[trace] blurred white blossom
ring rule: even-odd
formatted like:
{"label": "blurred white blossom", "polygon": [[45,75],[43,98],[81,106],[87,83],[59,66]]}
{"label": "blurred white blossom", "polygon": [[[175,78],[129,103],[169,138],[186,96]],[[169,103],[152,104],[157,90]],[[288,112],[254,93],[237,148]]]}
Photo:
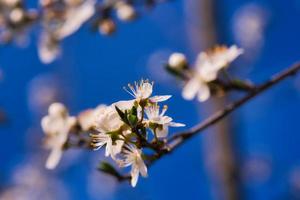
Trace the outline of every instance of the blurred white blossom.
{"label": "blurred white blossom", "polygon": [[260,50],[264,43],[264,34],[267,23],[269,19],[269,14],[267,10],[258,4],[251,3],[245,5],[238,9],[233,18],[232,26],[234,37],[236,41],[239,45],[247,50],[253,54]]}
{"label": "blurred white blossom", "polygon": [[96,1],[94,0],[83,0],[81,4],[77,5],[78,4],[73,5],[71,4],[68,8],[66,12],[64,22],[62,25],[55,33],[59,39],[62,39],[72,34],[80,28],[84,22],[85,22],[94,14],[95,10],[95,5]]}
{"label": "blurred white blossom", "polygon": [[[52,62],[60,55],[61,51],[60,44],[59,44],[62,39],[72,34],[78,30],[87,20],[91,18],[95,11],[96,0],[89,0],[67,1],[67,0],[62,2],[50,1],[41,1],[40,3],[45,9],[43,13],[43,18],[42,22],[43,30],[40,37],[38,48],[39,56],[42,62],[47,64]],[[55,8],[59,7],[60,9]]]}
{"label": "blurred white blossom", "polygon": [[210,96],[210,89],[208,83],[216,79],[219,71],[224,68],[228,65],[240,55],[243,53],[243,50],[234,45],[228,48],[224,46],[220,46],[215,48],[211,51],[207,52],[201,52],[198,56],[195,64],[195,68],[190,75],[191,77],[187,82],[183,90],[182,94],[185,99],[190,100],[196,96],[200,102],[206,101]]}
{"label": "blurred white blossom", "polygon": [[63,151],[64,144],[65,144],[68,138],[68,135],[71,129],[75,126],[76,122],[76,118],[74,117],[69,116],[67,110],[63,104],[59,103],[53,103],[49,108],[48,115],[42,118],[41,125],[43,130],[46,135],[46,139],[45,143],[47,148],[51,150],[51,151],[46,163],[46,168],[50,169],[54,169],[57,165],[61,158]]}
{"label": "blurred white blossom", "polygon": [[59,46],[59,41],[51,34],[47,32],[43,32],[40,37],[39,43],[38,46],[38,53],[40,58],[43,63],[47,64],[52,62],[60,55],[61,51],[60,44]]}
{"label": "blurred white blossom", "polygon": [[22,163],[12,172],[11,181],[11,185],[7,187],[2,187],[0,195],[0,200],[39,200],[41,199],[46,200],[61,199],[65,199],[65,200],[69,199],[66,189],[65,185],[61,182],[53,177],[49,177],[41,168],[38,163],[36,159],[26,160],[26,163]]}
{"label": "blurred white blossom", "polygon": [[53,102],[57,102],[60,98],[61,100],[67,92],[61,87],[62,85],[61,81],[57,77],[52,74],[42,74],[35,77],[29,82],[28,87],[28,95],[27,93],[28,103],[30,108],[33,113],[33,114],[37,114],[38,116],[42,114],[47,110],[49,105]]}

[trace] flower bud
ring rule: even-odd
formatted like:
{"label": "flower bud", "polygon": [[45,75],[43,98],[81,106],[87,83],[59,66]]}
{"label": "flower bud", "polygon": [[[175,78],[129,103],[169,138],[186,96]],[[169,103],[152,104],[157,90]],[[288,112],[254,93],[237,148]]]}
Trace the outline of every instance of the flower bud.
{"label": "flower bud", "polygon": [[136,13],[134,7],[126,3],[122,2],[118,2],[116,5],[116,14],[119,19],[123,21],[129,21],[133,20],[136,16]]}
{"label": "flower bud", "polygon": [[181,53],[173,53],[169,58],[168,63],[169,67],[170,67],[174,69],[182,69],[187,65],[187,61],[185,55]]}
{"label": "flower bud", "polygon": [[67,113],[67,109],[66,108],[63,104],[59,103],[52,103],[49,107],[48,111],[50,115],[57,116],[61,116],[66,114]]}
{"label": "flower bud", "polygon": [[16,9],[13,9],[10,13],[9,17],[12,22],[15,23],[19,23],[23,20],[25,15],[23,10],[19,8],[14,8]]}
{"label": "flower bud", "polygon": [[110,19],[106,19],[102,20],[99,24],[99,25],[98,29],[101,34],[108,35],[112,34],[115,30],[116,29],[114,21]]}

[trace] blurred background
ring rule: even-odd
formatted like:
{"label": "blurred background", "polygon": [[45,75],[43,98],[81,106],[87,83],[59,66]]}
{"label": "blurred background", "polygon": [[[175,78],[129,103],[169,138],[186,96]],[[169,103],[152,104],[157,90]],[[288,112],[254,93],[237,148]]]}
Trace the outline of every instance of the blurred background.
{"label": "blurred background", "polygon": [[[241,96],[233,93],[229,98],[216,99],[200,104],[195,101],[185,101],[181,96],[181,83],[174,84],[174,79],[163,69],[171,52],[180,52],[186,54],[192,64],[200,51],[217,44],[236,44],[245,49],[245,54],[229,68],[234,75],[259,83],[265,80],[271,75],[300,60],[300,0],[262,0],[258,1],[236,0],[175,0],[157,5],[153,10],[141,9],[142,16],[136,21],[129,23],[119,22],[117,28],[117,32],[109,37],[90,32],[89,26],[85,25],[77,32],[64,40],[62,44],[63,54],[53,63],[46,65],[39,60],[37,52],[38,26],[30,36],[30,41],[25,48],[13,44],[0,47],[0,106],[7,118],[0,126],[0,200],[73,199],[111,200],[136,199],[140,200],[189,199],[263,199],[286,200],[300,199],[300,135],[299,131],[300,93],[300,76],[287,80],[248,103],[217,126],[194,138],[172,154],[162,159],[149,169],[149,178],[139,180],[137,187],[133,189],[129,184],[116,182],[113,178],[98,172],[96,168],[100,160],[104,159],[102,151],[93,152],[77,149],[67,151],[57,169],[50,171],[43,168],[48,152],[42,149],[43,134],[40,125],[40,118],[47,113],[47,108],[52,102],[59,101],[65,103],[73,116],[85,108],[91,108],[103,103],[108,104],[116,101],[130,98],[122,87],[136,80],[146,78],[155,81],[155,94],[170,94],[174,96],[168,102],[169,107],[168,114],[178,121],[185,123],[189,128],[228,102]],[[35,8],[37,2],[32,0],[28,4]]]}

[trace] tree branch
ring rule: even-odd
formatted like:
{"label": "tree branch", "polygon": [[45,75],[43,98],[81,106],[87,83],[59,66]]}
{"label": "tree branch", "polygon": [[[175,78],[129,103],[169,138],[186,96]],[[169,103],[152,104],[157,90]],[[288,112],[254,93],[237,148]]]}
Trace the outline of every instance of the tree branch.
{"label": "tree branch", "polygon": [[[206,129],[215,124],[240,107],[255,97],[289,77],[295,75],[300,69],[300,62],[291,66],[277,74],[273,75],[269,80],[260,85],[249,88],[247,95],[240,99],[229,104],[223,109],[215,113],[202,122],[187,130],[176,134],[171,137],[167,140],[163,142],[163,144],[156,146],[158,144],[148,143],[148,145],[142,144],[146,147],[153,149],[156,152],[153,154],[148,156],[147,166],[149,167],[157,161],[166,155],[171,153],[183,144],[189,139],[197,135]],[[119,171],[114,171],[114,173],[108,172],[105,170],[100,170],[103,172],[113,176],[120,182],[125,181],[130,181],[130,175],[126,174],[122,175]]]}
{"label": "tree branch", "polygon": [[234,111],[249,101],[263,92],[279,83],[288,77],[296,74],[300,69],[300,63],[297,63],[273,76],[266,82],[256,87],[244,97],[234,102],[227,105],[224,109],[217,112],[202,122],[198,124],[190,129],[176,134],[168,140],[167,145],[168,143],[169,147],[166,151],[161,151],[159,155],[156,156],[149,165],[152,165],[155,161],[172,152],[184,143],[189,139],[213,125],[215,124]]}

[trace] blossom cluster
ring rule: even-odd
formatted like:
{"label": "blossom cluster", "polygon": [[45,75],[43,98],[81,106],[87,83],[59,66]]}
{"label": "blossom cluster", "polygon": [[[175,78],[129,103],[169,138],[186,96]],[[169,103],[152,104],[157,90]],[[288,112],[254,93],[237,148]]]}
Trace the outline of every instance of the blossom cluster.
{"label": "blossom cluster", "polygon": [[[114,32],[116,28],[116,22],[115,15],[118,20],[127,22],[136,18],[137,14],[135,3],[135,1],[121,0],[107,0],[103,1],[93,0],[39,0],[39,7],[27,9],[24,0],[0,0],[0,43],[6,43],[14,41],[20,43],[26,41],[28,36],[27,32],[32,29],[32,25],[36,24],[40,26],[38,48],[38,53],[40,58],[43,63],[52,63],[61,53],[60,42],[65,38],[74,33],[85,23],[89,21],[91,22],[93,29],[98,30],[101,34],[108,35]],[[153,4],[156,2],[145,0],[145,5]]]}
{"label": "blossom cluster", "polygon": [[100,105],[94,109],[87,110],[81,113],[76,117],[69,116],[65,107],[59,103],[52,104],[49,108],[49,114],[42,119],[42,128],[46,135],[45,145],[52,150],[46,164],[47,168],[52,169],[56,166],[68,141],[69,134],[73,131],[80,129],[82,131],[90,134],[90,147],[96,150],[105,147],[105,156],[110,157],[115,161],[118,166],[122,168],[131,166],[130,174],[131,178],[131,184],[134,188],[137,183],[140,173],[143,177],[147,177],[147,162],[151,162],[151,155],[147,155],[143,150],[147,148],[155,152],[164,149],[164,140],[168,135],[169,131],[169,127],[180,127],[185,125],[180,123],[175,123],[171,117],[165,115],[168,106],[164,106],[161,110],[159,103],[166,101],[171,97],[170,95],[156,96],[152,96],[153,88],[153,84],[146,80],[141,80],[140,82],[136,82],[134,86],[129,84],[126,91],[132,95],[134,99],[123,101],[119,101],[109,105]]}
{"label": "blossom cluster", "polygon": [[187,100],[191,100],[196,97],[201,102],[207,101],[211,95],[211,91],[213,88],[213,86],[218,86],[218,82],[214,82],[218,79],[219,72],[225,69],[233,61],[240,55],[243,53],[243,50],[234,45],[230,47],[222,46],[218,46],[206,52],[200,52],[196,60],[194,68],[190,68],[188,64],[187,60],[184,54],[178,53],[173,53],[169,58],[167,69],[173,74],[179,77],[185,81],[185,84],[182,93],[183,98]]}
{"label": "blossom cluster", "polygon": [[21,42],[26,39],[24,36],[29,26],[36,20],[37,20],[38,15],[36,10],[32,9],[27,9],[21,0],[0,0],[0,43],[5,43],[10,41],[14,39],[18,42]]}

